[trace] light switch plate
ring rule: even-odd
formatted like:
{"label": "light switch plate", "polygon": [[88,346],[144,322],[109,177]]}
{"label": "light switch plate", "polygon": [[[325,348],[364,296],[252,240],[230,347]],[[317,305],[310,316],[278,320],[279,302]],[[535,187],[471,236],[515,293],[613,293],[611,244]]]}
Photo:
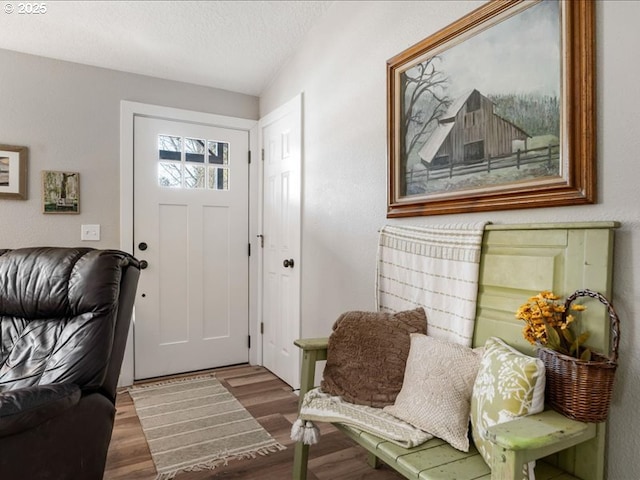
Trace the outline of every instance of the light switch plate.
{"label": "light switch plate", "polygon": [[100,224],[94,224],[92,225],[81,225],[81,241],[100,241]]}

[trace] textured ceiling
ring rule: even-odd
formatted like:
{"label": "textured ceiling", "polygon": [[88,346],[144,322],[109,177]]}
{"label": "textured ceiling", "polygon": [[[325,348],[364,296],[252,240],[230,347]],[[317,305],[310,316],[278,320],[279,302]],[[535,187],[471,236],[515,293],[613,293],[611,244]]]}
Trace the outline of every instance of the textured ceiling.
{"label": "textured ceiling", "polygon": [[[213,87],[259,96],[307,33],[332,4],[328,1],[47,1],[45,14],[19,14],[17,2],[2,2],[4,12],[0,10],[0,48],[79,63]],[[8,4],[15,8],[12,13],[6,13]]]}

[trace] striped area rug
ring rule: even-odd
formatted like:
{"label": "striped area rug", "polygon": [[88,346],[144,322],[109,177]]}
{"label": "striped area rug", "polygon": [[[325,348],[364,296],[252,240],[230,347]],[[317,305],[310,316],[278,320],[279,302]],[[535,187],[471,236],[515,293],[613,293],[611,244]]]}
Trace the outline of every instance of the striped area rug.
{"label": "striped area rug", "polygon": [[157,480],[172,479],[178,472],[212,469],[233,459],[250,458],[286,449],[274,439],[268,433],[214,376],[206,376],[131,387],[129,391],[146,437],[158,475]]}

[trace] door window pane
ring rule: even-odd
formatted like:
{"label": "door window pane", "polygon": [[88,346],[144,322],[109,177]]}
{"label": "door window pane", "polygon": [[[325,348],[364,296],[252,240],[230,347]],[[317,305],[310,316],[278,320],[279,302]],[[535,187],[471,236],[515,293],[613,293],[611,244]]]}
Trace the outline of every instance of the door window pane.
{"label": "door window pane", "polygon": [[203,188],[214,190],[229,190],[229,157],[230,145],[226,142],[168,135],[158,135],[158,142],[158,184],[163,187],[196,189]]}
{"label": "door window pane", "polygon": [[164,135],[158,135],[158,147],[159,153],[158,158],[162,160],[181,160],[182,145],[182,141],[181,137]]}
{"label": "door window pane", "polygon": [[159,162],[158,167],[158,185],[165,187],[173,187],[171,188],[181,187],[182,183],[182,167],[180,163]]}
{"label": "door window pane", "polygon": [[185,165],[185,188],[205,188],[205,166],[189,165]]}
{"label": "door window pane", "polygon": [[225,142],[212,141],[208,141],[208,145],[209,163],[213,164],[228,165],[229,144]]}
{"label": "door window pane", "polygon": [[205,159],[205,142],[204,140],[189,138],[185,138],[185,160],[188,162],[193,162],[204,163]]}
{"label": "door window pane", "polygon": [[216,190],[229,190],[229,168],[209,167],[209,188]]}

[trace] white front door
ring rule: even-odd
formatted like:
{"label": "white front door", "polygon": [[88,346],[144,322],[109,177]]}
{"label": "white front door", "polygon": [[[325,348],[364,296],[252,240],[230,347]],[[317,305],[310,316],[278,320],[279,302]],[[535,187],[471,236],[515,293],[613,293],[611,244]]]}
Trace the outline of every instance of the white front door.
{"label": "white front door", "polygon": [[139,379],[248,362],[248,132],[244,131],[169,120],[136,116],[134,126],[134,252],[137,258],[148,263],[139,280],[134,329],[135,378]]}
{"label": "white front door", "polygon": [[262,310],[263,332],[263,365],[295,389],[299,388],[299,352],[292,342],[300,336],[300,296],[301,266],[300,259],[301,201],[301,99],[298,97],[260,120],[260,127],[262,138],[264,179],[263,196],[263,233],[264,237],[263,264],[263,306]]}

